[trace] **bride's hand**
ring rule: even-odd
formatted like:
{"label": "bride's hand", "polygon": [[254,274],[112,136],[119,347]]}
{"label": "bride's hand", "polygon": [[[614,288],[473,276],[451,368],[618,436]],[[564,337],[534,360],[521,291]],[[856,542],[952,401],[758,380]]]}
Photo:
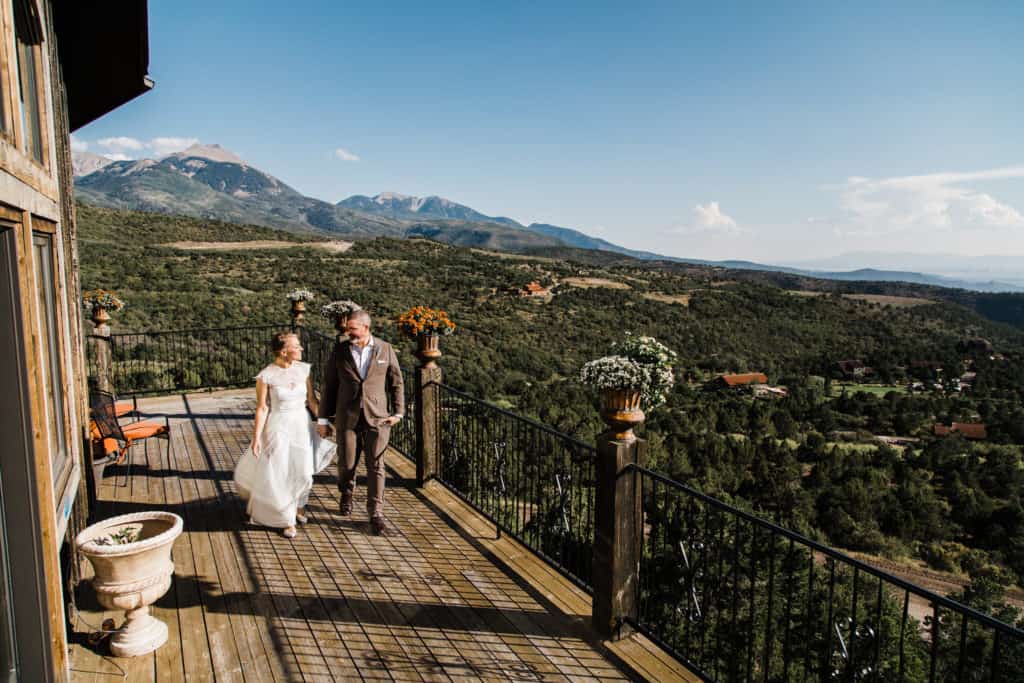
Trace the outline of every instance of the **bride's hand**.
{"label": "bride's hand", "polygon": [[261,448],[260,442],[257,440],[252,442],[251,447],[252,452],[255,457],[259,458],[260,454]]}

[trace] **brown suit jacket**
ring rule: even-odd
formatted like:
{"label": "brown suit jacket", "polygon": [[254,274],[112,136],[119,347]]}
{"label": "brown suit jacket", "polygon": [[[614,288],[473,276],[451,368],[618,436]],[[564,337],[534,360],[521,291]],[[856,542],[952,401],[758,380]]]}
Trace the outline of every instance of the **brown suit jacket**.
{"label": "brown suit jacket", "polygon": [[[404,415],[404,386],[401,370],[393,347],[387,342],[374,336],[374,345],[365,381],[361,378],[351,353],[351,340],[336,343],[323,370],[324,384],[318,412],[318,418],[333,418],[337,431],[357,428],[361,413],[369,425],[375,428],[387,427],[381,423],[392,415]],[[390,395],[392,410],[387,406]]]}

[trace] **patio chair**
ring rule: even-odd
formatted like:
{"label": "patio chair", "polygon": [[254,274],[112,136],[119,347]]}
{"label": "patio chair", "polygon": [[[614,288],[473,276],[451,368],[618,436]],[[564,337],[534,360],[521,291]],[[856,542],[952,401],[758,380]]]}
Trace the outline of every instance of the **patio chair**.
{"label": "patio chair", "polygon": [[127,463],[123,486],[127,485],[131,464],[127,453],[133,445],[150,438],[161,438],[167,441],[167,451],[169,456],[171,445],[169,419],[165,416],[162,423],[154,420],[139,420],[122,425],[118,419],[119,415],[134,411],[134,403],[118,402],[111,393],[93,389],[90,393],[91,431],[94,427],[100,446],[102,456],[98,459],[94,456],[92,467],[95,481],[97,485],[101,479],[106,465],[112,463],[118,464]]}

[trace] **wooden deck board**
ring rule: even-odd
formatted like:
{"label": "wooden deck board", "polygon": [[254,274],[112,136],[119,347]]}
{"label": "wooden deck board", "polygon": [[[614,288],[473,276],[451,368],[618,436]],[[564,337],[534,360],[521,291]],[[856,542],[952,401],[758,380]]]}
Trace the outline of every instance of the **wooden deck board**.
{"label": "wooden deck board", "polygon": [[[412,465],[398,454],[390,454],[386,510],[394,530],[386,537],[371,536],[364,512],[365,490],[360,482],[353,516],[340,517],[334,467],[316,477],[308,508],[310,520],[291,541],[277,531],[247,525],[244,503],[237,498],[230,473],[251,436],[252,390],[141,399],[140,408],[146,416],[169,415],[172,423],[172,454],[167,458],[162,440],[136,459],[124,487],[125,468],[111,467],[100,485],[98,518],[150,508],[168,509],[182,515],[186,528],[174,547],[175,576],[172,587],[152,612],[169,625],[169,642],[153,654],[131,660],[104,658],[104,648],[85,645],[86,624],[72,649],[73,681],[108,680],[118,666],[129,672],[128,680],[186,681],[347,681],[626,680],[589,627],[589,596],[512,539],[495,537],[493,526],[438,484],[418,490],[408,484]],[[82,600],[82,617],[95,625],[109,615],[120,625],[124,615],[103,613],[94,601]],[[647,652],[650,672],[666,672],[665,661]],[[626,645],[626,650],[642,658],[644,647]]]}

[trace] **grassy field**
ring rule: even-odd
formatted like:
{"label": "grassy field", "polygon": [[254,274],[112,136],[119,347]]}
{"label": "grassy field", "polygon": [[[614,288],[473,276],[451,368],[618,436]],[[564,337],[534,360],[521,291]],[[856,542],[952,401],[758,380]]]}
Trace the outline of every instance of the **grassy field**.
{"label": "grassy field", "polygon": [[907,392],[906,386],[902,385],[888,384],[866,384],[847,382],[833,382],[832,385],[831,395],[833,398],[841,395],[844,389],[851,394],[859,392],[863,392],[875,395],[881,397],[892,391],[902,394]]}

